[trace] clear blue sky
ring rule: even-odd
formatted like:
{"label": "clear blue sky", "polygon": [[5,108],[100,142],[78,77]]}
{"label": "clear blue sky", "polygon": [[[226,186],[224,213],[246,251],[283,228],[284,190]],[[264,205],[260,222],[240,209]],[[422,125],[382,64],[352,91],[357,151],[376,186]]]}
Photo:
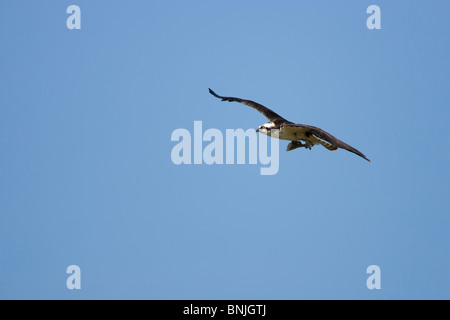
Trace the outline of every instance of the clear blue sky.
{"label": "clear blue sky", "polygon": [[[0,298],[120,299],[450,299],[449,139],[450,63],[449,1],[283,1],[88,1],[1,1],[0,9]],[[369,163],[345,150],[331,152],[319,146],[285,152],[287,142],[280,142],[280,170],[276,176],[260,176],[260,165],[173,165],[170,155],[175,143],[169,139],[176,128],[193,129],[194,120],[202,120],[204,129],[256,128],[267,119],[244,105],[221,102],[208,93],[209,86],[220,94],[258,100],[291,121],[319,126],[365,153],[373,162]],[[81,266],[81,290],[66,289],[66,267],[73,264]],[[381,268],[381,290],[366,289],[366,268],[373,263]],[[67,7],[73,3],[81,7],[81,30],[66,29]],[[366,29],[367,8],[372,3],[381,7],[381,30]]]}

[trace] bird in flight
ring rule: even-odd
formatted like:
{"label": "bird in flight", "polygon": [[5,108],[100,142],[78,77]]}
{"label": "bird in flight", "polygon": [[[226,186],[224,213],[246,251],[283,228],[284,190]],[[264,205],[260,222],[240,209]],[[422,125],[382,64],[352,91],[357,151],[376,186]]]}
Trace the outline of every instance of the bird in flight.
{"label": "bird in flight", "polygon": [[271,136],[273,130],[278,130],[278,138],[291,141],[287,147],[287,152],[301,147],[308,148],[310,151],[312,146],[319,144],[331,151],[337,150],[339,148],[347,150],[361,157],[370,162],[370,160],[361,152],[323,130],[313,126],[300,124],[296,124],[287,120],[268,108],[256,102],[239,98],[231,97],[225,97],[217,95],[213,90],[209,89],[209,92],[214,96],[224,101],[233,102],[238,102],[251,107],[263,114],[269,121],[269,122],[259,126],[256,131],[266,135]]}

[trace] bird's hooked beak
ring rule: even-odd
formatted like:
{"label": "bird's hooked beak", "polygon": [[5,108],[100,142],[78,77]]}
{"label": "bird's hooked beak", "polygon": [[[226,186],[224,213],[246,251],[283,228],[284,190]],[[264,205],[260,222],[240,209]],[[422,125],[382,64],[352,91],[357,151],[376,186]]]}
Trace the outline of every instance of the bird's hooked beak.
{"label": "bird's hooked beak", "polygon": [[257,127],[256,132],[259,132],[259,128],[258,129]]}

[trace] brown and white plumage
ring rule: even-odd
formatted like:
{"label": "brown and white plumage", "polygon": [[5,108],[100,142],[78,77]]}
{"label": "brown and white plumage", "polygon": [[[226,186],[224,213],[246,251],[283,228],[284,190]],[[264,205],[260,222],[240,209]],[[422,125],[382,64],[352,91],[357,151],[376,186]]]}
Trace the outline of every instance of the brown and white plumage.
{"label": "brown and white plumage", "polygon": [[[212,95],[225,101],[234,102],[239,102],[253,108],[263,114],[270,122],[261,126],[256,130],[259,132],[270,136],[273,130],[278,130],[276,138],[292,141],[287,147],[287,151],[293,150],[300,147],[311,148],[314,144],[319,144],[332,151],[341,148],[356,154],[361,157],[370,162],[370,161],[364,154],[325,131],[319,128],[312,126],[300,124],[296,124],[285,119],[265,106],[250,100],[232,97],[226,97],[220,96],[210,89],[208,90]],[[304,140],[305,144],[300,143]]]}

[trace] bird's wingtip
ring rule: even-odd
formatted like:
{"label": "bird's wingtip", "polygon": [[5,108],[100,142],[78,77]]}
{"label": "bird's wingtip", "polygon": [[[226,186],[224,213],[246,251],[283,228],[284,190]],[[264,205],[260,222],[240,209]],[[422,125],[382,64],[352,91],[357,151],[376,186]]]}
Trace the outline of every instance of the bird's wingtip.
{"label": "bird's wingtip", "polygon": [[209,89],[209,93],[214,96],[218,98],[224,99],[223,98],[215,93],[212,89],[208,88]]}

